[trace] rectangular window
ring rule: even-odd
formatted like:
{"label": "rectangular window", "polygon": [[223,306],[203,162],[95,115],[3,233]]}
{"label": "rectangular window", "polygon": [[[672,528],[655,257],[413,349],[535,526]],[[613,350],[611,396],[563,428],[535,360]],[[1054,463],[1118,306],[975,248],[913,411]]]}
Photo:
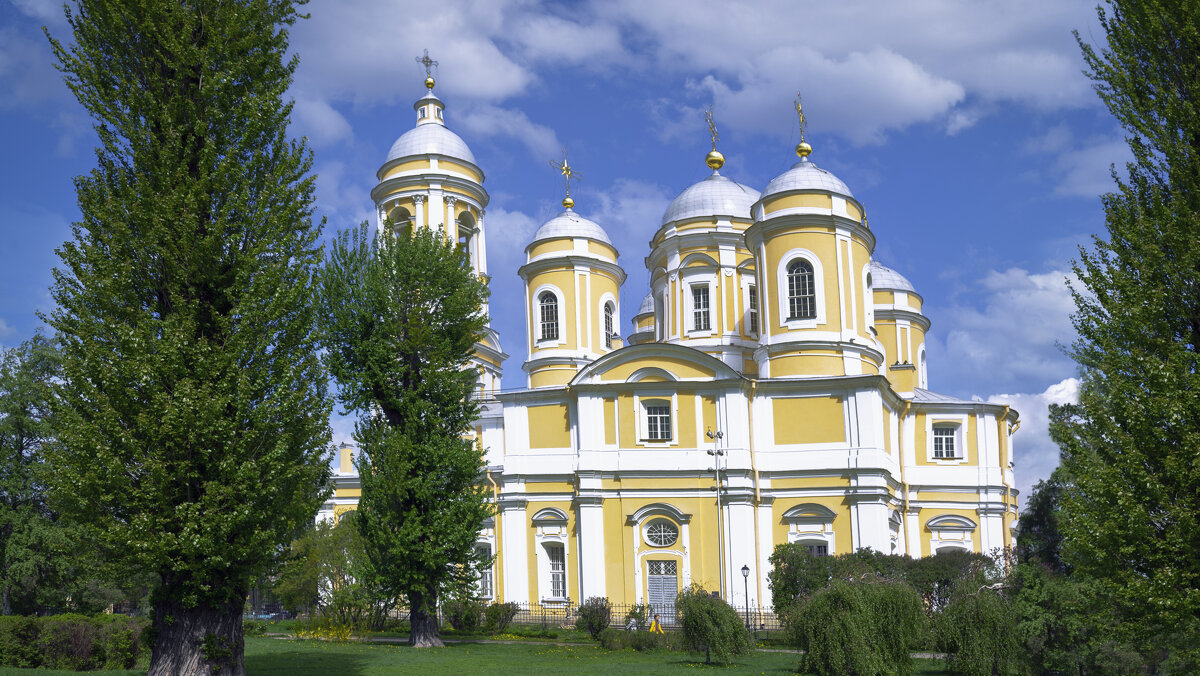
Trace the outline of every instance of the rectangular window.
{"label": "rectangular window", "polygon": [[707,285],[696,285],[692,287],[693,305],[693,330],[698,331],[706,331],[710,329],[709,298],[709,289]]}
{"label": "rectangular window", "polygon": [[748,288],[748,317],[749,333],[756,334],[759,332],[758,307],[758,298],[756,286],[750,285]]}
{"label": "rectangular window", "polygon": [[565,551],[563,545],[547,545],[546,550],[548,555],[550,566],[551,598],[567,598],[566,580],[565,559]]}
{"label": "rectangular window", "polygon": [[804,547],[809,553],[818,556],[828,556],[828,545],[824,544],[805,544]]}
{"label": "rectangular window", "polygon": [[[493,597],[493,577],[492,564],[490,563],[480,571],[479,584],[479,596],[483,598],[489,598]],[[490,559],[491,555],[491,548],[486,545],[479,545],[476,549],[479,556],[482,558]]]}
{"label": "rectangular window", "polygon": [[541,340],[558,340],[558,316],[557,311],[558,307],[557,298],[549,292],[544,292],[540,299],[540,330]]}
{"label": "rectangular window", "polygon": [[943,459],[953,459],[958,457],[957,453],[956,444],[957,428],[948,426],[938,426],[933,428],[933,436],[934,458]]}
{"label": "rectangular window", "polygon": [[645,408],[647,419],[647,439],[657,441],[668,441],[672,439],[671,428],[670,407],[666,405],[652,405]]}

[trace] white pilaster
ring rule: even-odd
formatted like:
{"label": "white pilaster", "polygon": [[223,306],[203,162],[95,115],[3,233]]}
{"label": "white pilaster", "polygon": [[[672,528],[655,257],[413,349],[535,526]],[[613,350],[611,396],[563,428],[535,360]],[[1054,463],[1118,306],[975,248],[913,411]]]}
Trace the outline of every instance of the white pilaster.
{"label": "white pilaster", "polygon": [[504,597],[506,601],[527,602],[532,600],[528,586],[528,548],[529,526],[526,514],[526,505],[524,500],[507,500],[501,496],[501,516],[503,525],[504,577]]}
{"label": "white pilaster", "polygon": [[425,209],[426,195],[414,195],[414,212],[415,228],[419,229],[425,227]]}

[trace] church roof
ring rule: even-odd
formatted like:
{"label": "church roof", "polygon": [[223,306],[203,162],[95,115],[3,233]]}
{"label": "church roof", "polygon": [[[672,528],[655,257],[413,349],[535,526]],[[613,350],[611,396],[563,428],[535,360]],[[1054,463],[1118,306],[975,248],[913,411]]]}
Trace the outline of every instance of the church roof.
{"label": "church roof", "polygon": [[941,403],[952,404],[972,404],[980,402],[966,400],[938,393],[922,388],[914,388],[913,392],[912,401],[918,403],[922,403],[937,404]]}
{"label": "church roof", "polygon": [[763,199],[769,195],[797,190],[824,190],[853,198],[852,193],[846,184],[829,171],[820,168],[805,156],[787,171],[770,181],[762,193]]}
{"label": "church roof", "polygon": [[531,242],[556,238],[589,238],[614,246],[604,229],[598,224],[575,213],[571,208],[567,209],[542,225],[535,234]]}
{"label": "church roof", "polygon": [[916,290],[909,280],[896,271],[873,260],[870,266],[873,287],[877,289],[884,289],[901,290],[916,293]]}
{"label": "church roof", "polygon": [[637,315],[641,315],[654,312],[654,303],[653,294],[649,293],[644,297],[638,310]]}
{"label": "church roof", "polygon": [[712,175],[682,191],[669,205],[662,218],[662,224],[691,218],[719,216],[729,216],[749,220],[751,216],[751,207],[760,195],[757,190],[730,180],[714,171]]}
{"label": "church roof", "polygon": [[404,157],[418,155],[435,154],[466,161],[473,165],[477,164],[475,157],[464,141],[456,134],[440,124],[423,124],[405,133],[395,141],[388,153],[386,161],[390,161]]}

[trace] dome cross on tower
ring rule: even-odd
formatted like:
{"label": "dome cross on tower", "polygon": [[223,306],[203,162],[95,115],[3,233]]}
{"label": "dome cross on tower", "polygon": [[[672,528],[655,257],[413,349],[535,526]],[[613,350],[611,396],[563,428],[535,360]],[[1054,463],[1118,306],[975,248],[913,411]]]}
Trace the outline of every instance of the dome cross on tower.
{"label": "dome cross on tower", "polygon": [[559,170],[564,180],[565,197],[562,202],[565,209],[572,209],[574,202],[570,195],[570,183],[573,178],[576,182],[582,179],[582,175],[568,164],[568,150],[564,146],[563,151],[563,158],[561,162],[550,160],[551,166]]}
{"label": "dome cross on tower", "polygon": [[439,65],[437,61],[430,58],[428,49],[424,49],[423,56],[415,57],[416,62],[424,66],[427,76],[425,82],[425,86],[432,91],[435,81],[432,75],[432,68]]}
{"label": "dome cross on tower", "polygon": [[716,148],[719,137],[719,133],[715,124],[712,105],[710,104],[705,112],[705,118],[709,129],[711,141],[711,150],[706,157],[706,165],[716,172],[723,166],[725,160],[723,156]]}
{"label": "dome cross on tower", "polygon": [[812,151],[812,147],[806,141],[807,118],[802,107],[802,98],[799,91],[794,102],[794,107],[799,118],[800,142],[796,147],[795,151],[797,155],[803,159],[808,157]]}

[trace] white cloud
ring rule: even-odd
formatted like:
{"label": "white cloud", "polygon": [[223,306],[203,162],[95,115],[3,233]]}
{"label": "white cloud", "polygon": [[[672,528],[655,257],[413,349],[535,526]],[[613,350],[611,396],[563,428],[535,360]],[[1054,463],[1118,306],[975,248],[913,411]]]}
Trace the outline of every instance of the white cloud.
{"label": "white cloud", "polygon": [[30,18],[56,26],[67,26],[66,22],[62,0],[12,0],[12,4],[21,12]]}
{"label": "white cloud", "polygon": [[308,137],[313,147],[321,147],[333,145],[337,143],[351,141],[353,137],[351,126],[344,116],[325,101],[306,98],[298,98],[294,104],[292,119],[298,134]]}
{"label": "white cloud", "polygon": [[516,276],[512,273],[525,262],[524,248],[529,243],[540,224],[534,217],[519,211],[510,211],[500,207],[489,207],[486,211],[484,223],[486,230],[486,245],[489,269],[493,275]]}
{"label": "white cloud", "polygon": [[622,54],[620,34],[616,26],[609,24],[599,24],[585,25],[550,15],[518,13],[510,23],[508,32],[513,40],[519,45],[525,57],[535,60],[574,63],[604,61]]}
{"label": "white cloud", "polygon": [[334,231],[354,226],[363,221],[374,224],[377,215],[373,213],[369,189],[370,177],[365,175],[360,178],[348,174],[346,163],[336,161],[332,161],[316,167],[317,178],[316,183],[317,204],[328,219],[327,228]]}
{"label": "white cloud", "polygon": [[548,127],[532,122],[523,111],[503,108],[491,105],[472,106],[459,115],[458,120],[461,127],[477,137],[511,137],[524,144],[534,158],[542,161],[555,156],[560,152],[561,145],[554,131]]}
{"label": "white cloud", "polygon": [[3,338],[15,333],[15,328],[8,324],[4,318],[0,318],[0,338]]}
{"label": "white cloud", "polygon": [[977,302],[970,305],[960,304],[930,314],[940,319],[927,339],[932,386],[936,390],[961,391],[981,385],[992,390],[1016,388],[1024,384],[1061,381],[1074,375],[1077,367],[1059,346],[1072,344],[1076,334],[1069,319],[1075,308],[1066,280],[1070,273],[1060,270],[1037,274],[1018,268],[1011,268],[1002,272],[990,271],[966,290]]}
{"label": "white cloud", "polygon": [[[344,443],[355,445],[353,436],[356,417],[351,415],[341,415],[337,412],[341,410],[335,406],[335,412],[331,415],[330,422],[332,433],[332,441],[335,446],[339,446]],[[336,456],[334,461],[335,467],[337,462]]]}
{"label": "white cloud", "polygon": [[1133,159],[1127,144],[1122,140],[1098,140],[1060,154],[1055,163],[1056,174],[1061,177],[1055,189],[1056,194],[1067,196],[1094,197],[1116,190],[1116,186],[1111,173],[1114,164],[1120,177],[1125,175],[1125,164]]}
{"label": "white cloud", "polygon": [[623,265],[629,271],[642,268],[640,254],[645,251],[649,241],[660,226],[663,213],[673,196],[664,186],[621,177],[601,191],[582,190],[585,200],[583,205],[576,208],[585,211],[587,217],[601,225],[615,242],[632,241],[638,250],[625,252],[626,257],[633,253],[636,257],[632,265],[627,262]]}
{"label": "white cloud", "polygon": [[1075,378],[1069,378],[1051,385],[1041,393],[1017,394],[998,394],[987,397],[989,401],[1010,405],[1019,413],[1021,426],[1013,437],[1015,485],[1020,492],[1020,501],[1023,508],[1033,486],[1040,480],[1047,478],[1059,463],[1059,449],[1049,436],[1049,405],[1054,404],[1078,403],[1079,381]]}

